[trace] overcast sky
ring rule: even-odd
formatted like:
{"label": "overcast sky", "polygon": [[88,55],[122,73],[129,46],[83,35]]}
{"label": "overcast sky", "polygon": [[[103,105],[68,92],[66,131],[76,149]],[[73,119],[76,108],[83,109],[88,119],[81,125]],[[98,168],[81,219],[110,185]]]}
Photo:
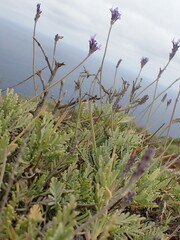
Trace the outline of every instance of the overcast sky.
{"label": "overcast sky", "polygon": [[[41,3],[42,14],[38,22],[37,31],[50,35],[53,39],[55,34],[63,35],[66,43],[76,46],[84,51],[88,52],[88,40],[91,35],[97,34],[97,40],[102,46],[100,51],[96,52],[97,56],[102,56],[109,27],[111,15],[109,9],[117,7],[122,15],[121,19],[114,24],[111,35],[108,50],[107,59],[113,62],[117,62],[119,58],[124,59],[122,63],[124,67],[133,71],[138,72],[140,66],[139,61],[142,56],[150,58],[149,63],[145,66],[143,74],[153,81],[158,73],[159,68],[164,66],[167,62],[169,53],[172,48],[172,42],[173,38],[180,39],[180,0],[43,0],[39,1],[31,0],[1,0],[0,7],[0,16],[9,20],[33,29],[33,21],[36,9],[36,4]],[[160,82],[167,86],[180,76],[180,49]],[[178,89],[180,82],[173,89]]]}

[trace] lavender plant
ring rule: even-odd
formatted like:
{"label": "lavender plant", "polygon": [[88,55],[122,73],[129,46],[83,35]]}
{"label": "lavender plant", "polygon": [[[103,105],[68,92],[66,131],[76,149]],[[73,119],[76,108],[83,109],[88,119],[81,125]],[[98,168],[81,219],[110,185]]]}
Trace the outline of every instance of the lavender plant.
{"label": "lavender plant", "polygon": [[[110,27],[100,68],[97,74],[90,74],[85,67],[75,84],[75,89],[78,93],[77,99],[71,99],[66,103],[62,104],[63,90],[63,81],[101,47],[97,42],[94,34],[89,41],[89,50],[86,57],[75,67],[56,82],[52,83],[58,69],[65,64],[56,61],[56,52],[57,42],[63,38],[57,34],[55,37],[52,62],[48,58],[41,44],[35,37],[36,24],[41,14],[40,4],[37,4],[33,41],[33,52],[36,43],[41,50],[50,73],[49,79],[45,80],[42,76],[43,69],[35,72],[35,54],[33,60],[33,75],[34,89],[36,94],[36,85],[35,74],[40,78],[43,90],[29,99],[24,99],[8,89],[5,96],[0,96],[0,220],[0,239],[62,239],[66,240],[75,239],[133,239],[137,240],[152,239],[178,239],[179,194],[180,188],[179,182],[178,167],[173,168],[174,164],[178,162],[180,157],[178,149],[166,157],[167,150],[172,146],[172,140],[168,143],[168,136],[172,124],[180,93],[179,91],[173,108],[166,136],[163,140],[165,148],[162,148],[162,141],[158,144],[159,138],[155,137],[155,142],[151,141],[155,134],[148,136],[142,131],[138,132],[137,126],[133,127],[133,117],[128,113],[148,101],[148,95],[141,96],[149,86],[137,93],[140,88],[139,76],[148,60],[145,56],[141,59],[139,72],[132,86],[128,98],[128,103],[121,107],[121,100],[125,95],[130,84],[122,78],[122,87],[117,91],[115,87],[117,72],[121,60],[116,64],[114,79],[112,88],[107,89],[103,86],[102,75],[111,30],[113,25],[121,16],[117,8],[110,9],[111,13]],[[166,89],[156,96],[156,89],[160,78],[179,48],[179,41],[173,41],[173,48],[170,54],[168,64],[159,73],[157,78],[151,85],[156,83],[153,101],[144,109],[151,109],[154,101],[167,91]],[[92,81],[93,88],[97,82],[100,87],[99,97],[91,91],[83,93],[82,85],[89,77],[95,77]],[[50,108],[47,101],[48,91],[61,82],[59,97]],[[168,98],[166,105],[170,106],[171,102]],[[161,102],[165,104],[165,94]],[[106,103],[102,102],[106,97]]]}

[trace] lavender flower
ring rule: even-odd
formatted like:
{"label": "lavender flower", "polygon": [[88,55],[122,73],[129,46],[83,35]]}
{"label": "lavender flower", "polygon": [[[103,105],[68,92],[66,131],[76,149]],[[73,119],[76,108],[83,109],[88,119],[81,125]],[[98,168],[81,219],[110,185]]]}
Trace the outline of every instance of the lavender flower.
{"label": "lavender flower", "polygon": [[149,96],[148,95],[144,95],[139,101],[139,105],[141,105],[145,103],[149,98]]}
{"label": "lavender flower", "polygon": [[149,165],[153,155],[154,149],[153,151],[153,147],[152,149],[151,147],[147,149],[145,153],[141,159],[141,160],[138,165],[132,176],[131,181],[135,181],[138,180],[145,171]]}
{"label": "lavender flower", "polygon": [[119,59],[118,63],[117,61],[116,70],[118,68],[122,60],[123,59]]}
{"label": "lavender flower", "polygon": [[93,36],[92,35],[89,41],[89,55],[93,53],[97,50],[99,50],[101,46],[99,45],[98,47],[97,42],[95,39],[95,37],[96,35]]}
{"label": "lavender flower", "polygon": [[135,195],[135,194],[134,190],[130,190],[125,196],[123,199],[124,204],[126,204],[126,205],[131,203]]}
{"label": "lavender flower", "polygon": [[140,62],[141,64],[141,69],[144,67],[149,60],[147,57],[142,57]]}
{"label": "lavender flower", "polygon": [[136,160],[137,159],[137,155],[135,154],[131,154],[131,155],[128,161],[124,170],[124,174],[127,174]]}
{"label": "lavender flower", "polygon": [[167,96],[167,92],[163,97],[161,101],[162,102],[164,102]]}
{"label": "lavender flower", "polygon": [[169,99],[168,101],[167,99],[167,107],[171,104],[172,100],[173,99]]}
{"label": "lavender flower", "polygon": [[171,60],[175,55],[178,50],[178,49],[180,46],[180,39],[176,40],[178,41],[173,40],[172,42],[173,46],[171,53],[169,55],[169,60]]}
{"label": "lavender flower", "polygon": [[133,200],[133,199],[135,195],[135,191],[134,190],[130,190],[122,199],[121,206],[122,211],[124,209],[129,205],[130,205]]}
{"label": "lavender flower", "polygon": [[118,10],[118,7],[114,9],[111,8],[110,10],[111,12],[111,24],[114,24],[119,18],[120,20],[121,15]]}
{"label": "lavender flower", "polygon": [[37,6],[37,14],[41,14],[42,11],[40,9],[40,5],[42,4],[38,3]]}
{"label": "lavender flower", "polygon": [[156,236],[155,237],[154,235],[153,240],[160,240],[160,237]]}
{"label": "lavender flower", "polygon": [[40,15],[42,12],[40,8],[40,5],[42,4],[38,3],[36,7],[36,14],[34,19],[36,23],[37,21],[40,17]]}

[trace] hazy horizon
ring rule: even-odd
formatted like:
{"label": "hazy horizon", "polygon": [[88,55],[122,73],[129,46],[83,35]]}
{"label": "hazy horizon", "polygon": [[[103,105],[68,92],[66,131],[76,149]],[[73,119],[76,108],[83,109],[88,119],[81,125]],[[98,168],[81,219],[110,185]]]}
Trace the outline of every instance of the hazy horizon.
{"label": "hazy horizon", "polygon": [[[1,56],[0,73],[0,88],[4,89],[13,85],[23,80],[32,75],[32,31],[16,24],[11,23],[7,21],[1,21],[0,25],[2,34],[0,49]],[[65,66],[59,69],[58,73],[55,80],[57,80],[79,63],[87,54],[85,51],[80,51],[80,49],[72,47],[64,41],[60,41],[57,50],[57,61],[61,62],[65,62]],[[115,67],[116,65],[106,60],[103,72],[103,82],[105,86],[112,86]],[[53,50],[54,36],[51,38],[43,34],[37,32],[37,38],[43,46],[46,53],[51,59]],[[129,71],[120,65],[117,80],[117,88],[120,88],[121,84],[121,76],[127,81],[131,83],[137,77],[138,69],[136,74]],[[90,73],[96,73],[101,63],[101,58],[97,57],[95,52],[84,65]],[[83,65],[79,69],[66,79],[65,89],[70,96],[73,91],[74,87],[74,81],[77,81],[79,73],[83,71]],[[14,89],[16,92],[25,95],[33,95],[33,86],[32,79]],[[36,71],[47,65],[39,48],[37,46],[36,67]],[[168,98],[173,98],[173,104],[177,94],[174,90],[168,90]],[[58,85],[49,92],[54,94],[57,98],[59,89]],[[172,125],[171,135],[176,134],[176,127]],[[170,107],[165,117],[167,123],[169,115],[171,114]],[[90,82],[86,81],[84,87],[85,91],[90,85]],[[151,98],[154,87],[147,90]],[[143,77],[143,84],[148,84],[148,79]],[[162,91],[166,87],[159,85],[158,91]],[[50,75],[46,70],[44,77],[46,78]],[[38,80],[39,92],[42,88],[40,83]],[[158,126],[165,120],[163,118]],[[176,117],[180,117],[177,112],[176,113]],[[162,107],[160,112],[164,112]]]}
{"label": "hazy horizon", "polygon": [[[144,78],[154,79],[159,72],[159,68],[163,68],[167,63],[172,47],[172,39],[176,40],[180,37],[179,26],[180,14],[179,16],[180,0],[170,0],[162,1],[150,0],[146,6],[143,0],[134,1],[130,0],[101,0],[97,1],[93,0],[63,0],[59,1],[55,0],[50,1],[42,0],[41,5],[42,13],[37,25],[37,33],[42,33],[47,35],[52,38],[57,34],[64,36],[62,43],[67,43],[75,48],[79,48],[81,51],[88,52],[88,41],[90,36],[97,34],[96,38],[101,47],[101,51],[96,52],[95,56],[102,58],[105,47],[111,16],[110,9],[118,7],[121,17],[113,26],[107,52],[106,59],[115,64],[121,58],[123,61],[120,67],[128,69],[136,73],[140,67],[140,61],[141,57],[148,57],[149,61],[147,65],[143,70],[143,74]],[[0,17],[5,19],[14,23],[20,24],[27,29],[33,30],[34,18],[36,11],[37,0],[26,1],[26,5],[23,0],[15,1],[9,0],[7,1],[2,1]],[[179,77],[179,72],[180,52],[179,50],[160,80],[161,85],[167,86]],[[173,88],[175,90],[178,85],[174,85]]]}

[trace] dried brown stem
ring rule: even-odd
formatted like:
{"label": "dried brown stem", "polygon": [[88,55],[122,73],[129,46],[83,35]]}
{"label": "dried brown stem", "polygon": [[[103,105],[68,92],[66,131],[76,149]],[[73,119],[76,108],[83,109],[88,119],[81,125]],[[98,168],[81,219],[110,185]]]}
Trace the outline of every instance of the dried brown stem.
{"label": "dried brown stem", "polygon": [[36,79],[35,72],[35,55],[36,57],[35,52],[35,40],[34,40],[36,32],[36,27],[37,21],[34,21],[34,25],[33,36],[33,56],[32,65],[33,79],[34,87],[35,95],[36,97],[37,91]]}
{"label": "dried brown stem", "polygon": [[15,174],[16,176],[19,167],[20,161],[19,161],[21,158],[24,152],[24,150],[27,144],[29,138],[28,137],[29,135],[27,134],[18,152],[18,155],[14,164],[14,168],[13,166],[12,171],[9,175],[9,178],[7,186],[5,193],[1,202],[0,209],[0,219],[1,219],[4,208],[6,206],[8,199],[9,194],[11,190],[11,188],[13,184],[15,179]]}
{"label": "dried brown stem", "polygon": [[[9,88],[14,88],[20,85],[29,80],[34,76],[32,75],[30,76],[24,80],[19,82],[19,83],[16,84],[2,90],[3,93],[5,91]],[[35,74],[36,76],[39,71],[42,72],[45,68],[46,70],[47,66],[35,72]]]}
{"label": "dried brown stem", "polygon": [[49,62],[49,60],[43,48],[39,42],[34,36],[33,38],[36,43],[37,43],[41,50],[44,56],[48,66],[51,73],[51,75],[53,71]]}
{"label": "dried brown stem", "polygon": [[176,99],[175,102],[171,116],[170,121],[168,126],[168,130],[166,136],[164,140],[164,145],[166,145],[168,138],[170,130],[173,120],[174,115],[177,105],[180,95],[180,88],[179,86],[179,91]]}

